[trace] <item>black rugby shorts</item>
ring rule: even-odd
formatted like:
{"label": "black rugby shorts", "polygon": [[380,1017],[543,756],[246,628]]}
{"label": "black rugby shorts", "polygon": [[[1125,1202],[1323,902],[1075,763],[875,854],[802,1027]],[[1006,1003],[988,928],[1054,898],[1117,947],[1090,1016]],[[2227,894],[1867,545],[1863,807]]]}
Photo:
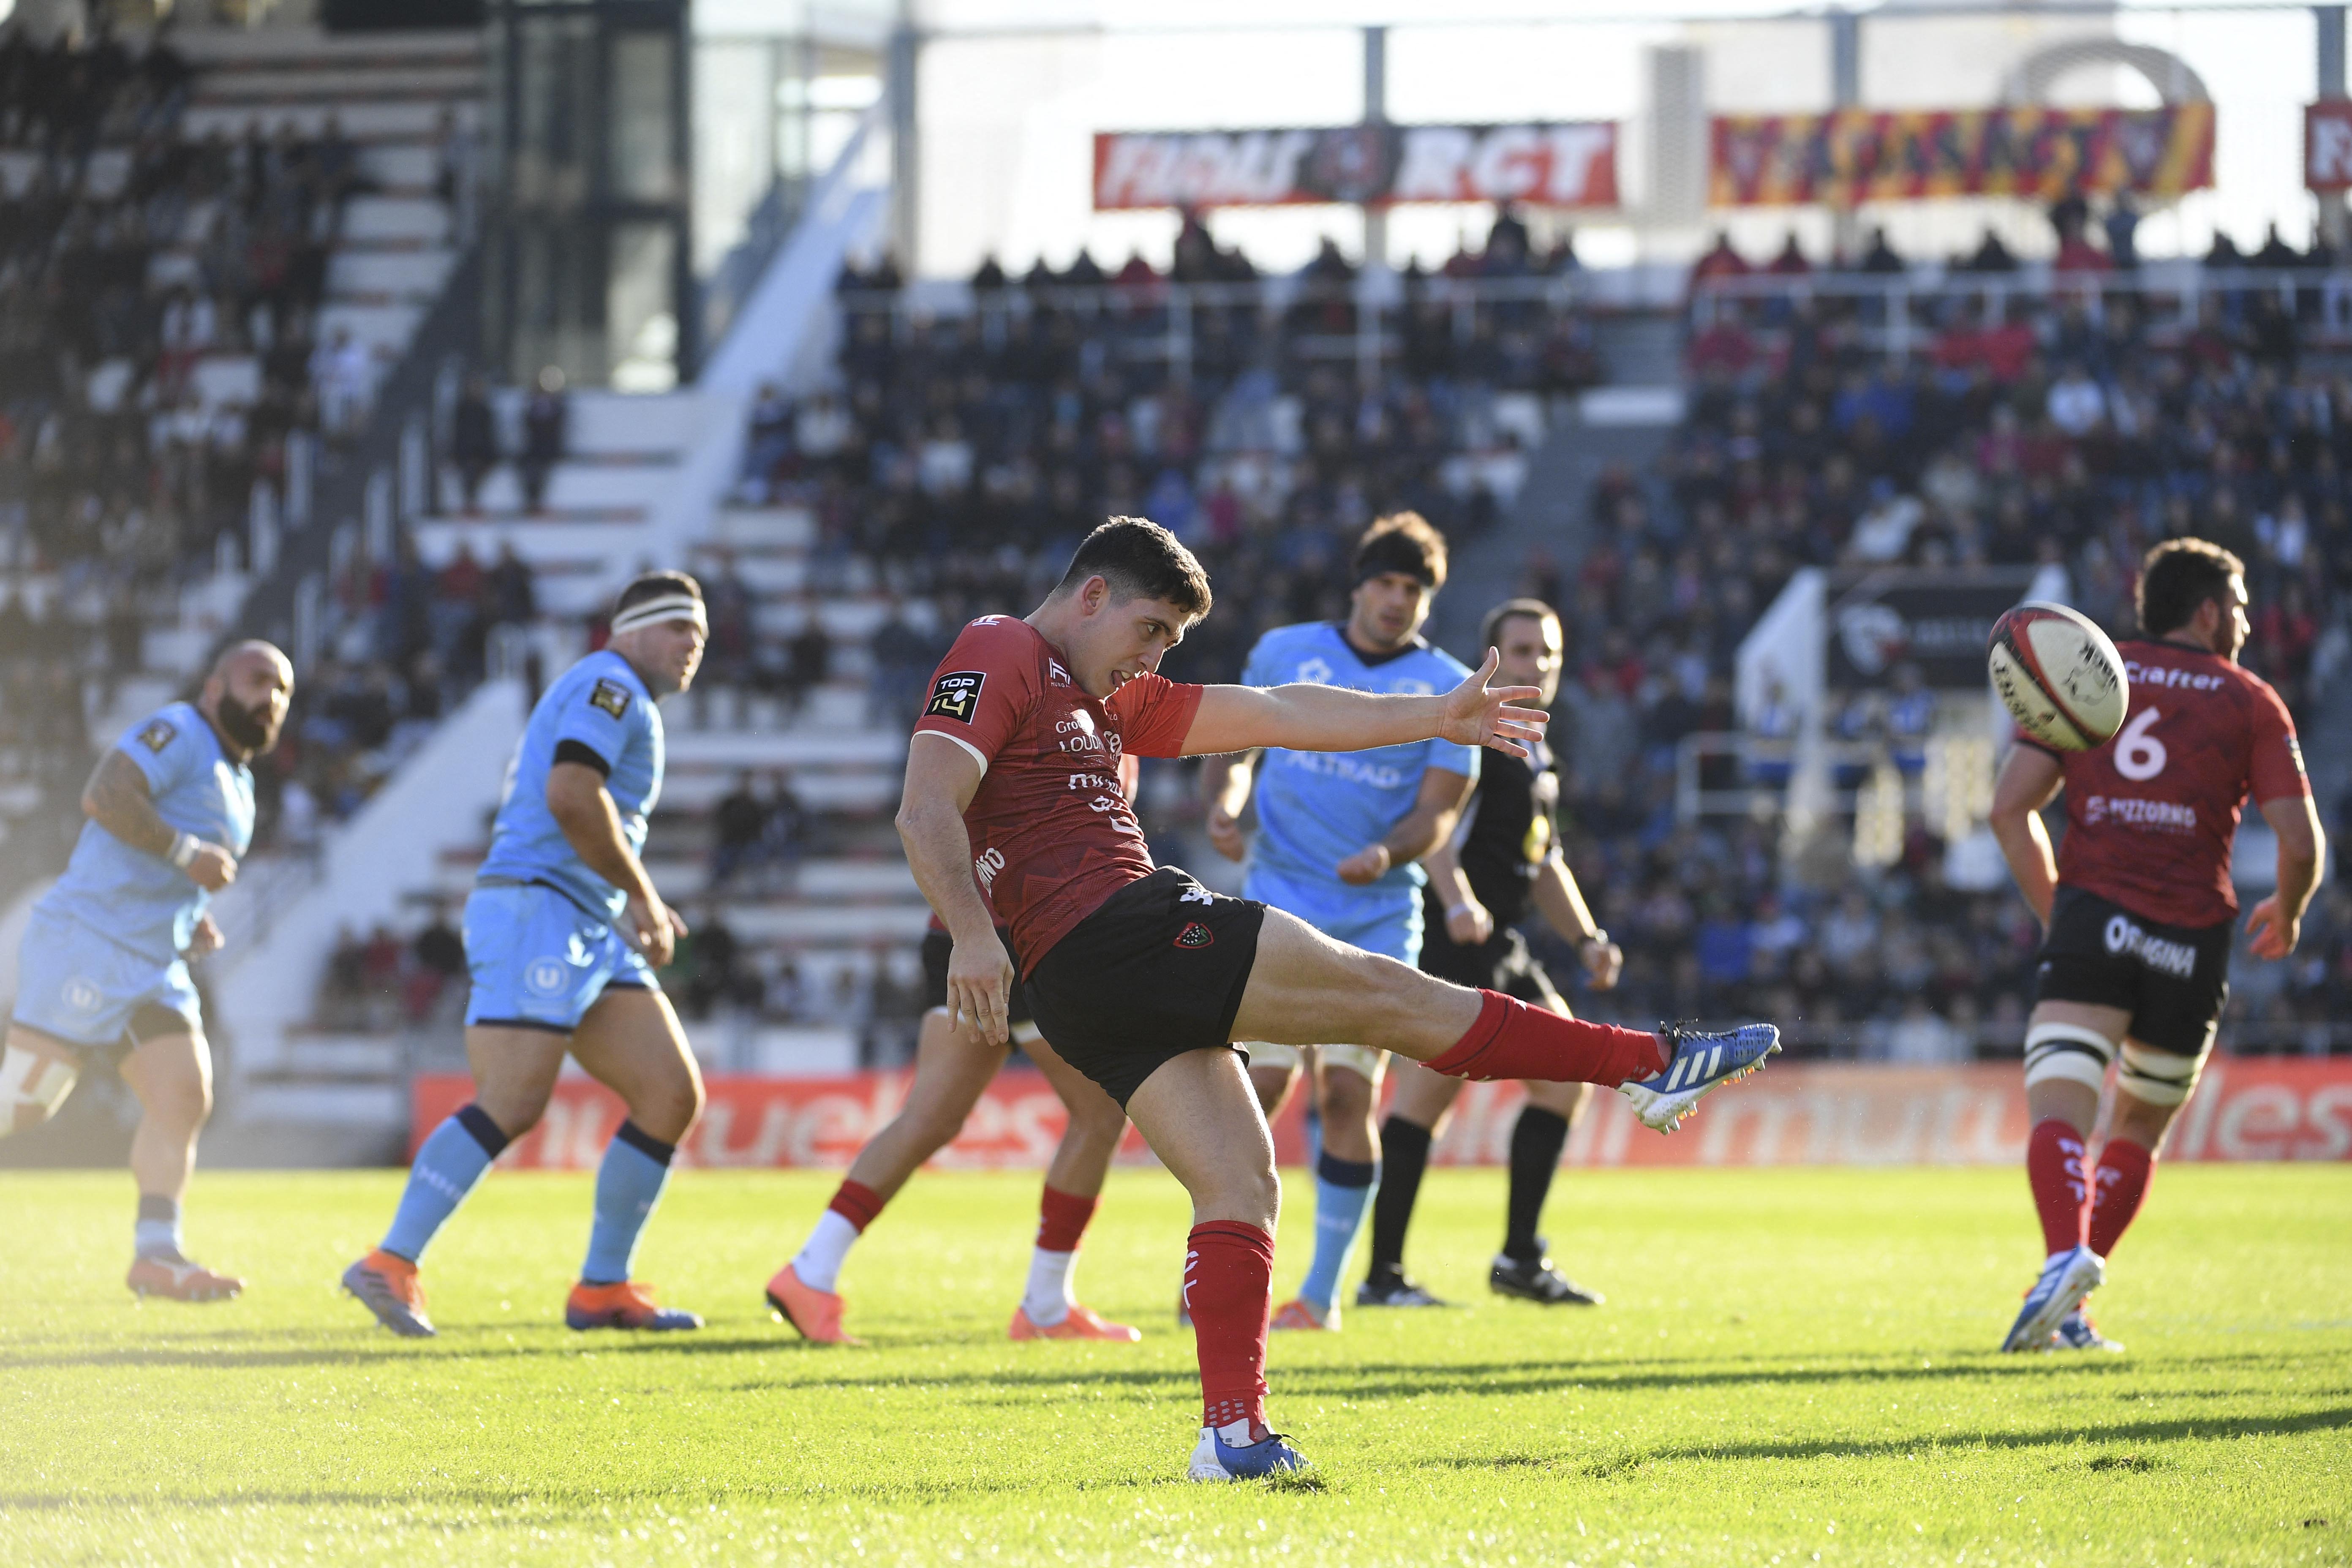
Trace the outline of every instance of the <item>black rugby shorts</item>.
{"label": "black rugby shorts", "polygon": [[2149,921],[2085,889],[2062,885],[2056,889],[2051,923],[2038,963],[2035,1000],[2074,1002],[2118,1008],[2130,1013],[2129,1037],[2149,1047],[2182,1056],[2198,1057],[2210,1045],[2229,994],[2228,967],[2232,938],[2232,921],[2200,928],[2183,928]]}
{"label": "black rugby shorts", "polygon": [[1044,1036],[1064,1059],[1102,1088],[1122,1107],[1154,1071],[1176,1056],[1203,1048],[1230,1048],[1233,1026],[1253,966],[1265,911],[1263,902],[1213,895],[1181,869],[1164,866],[1114,894],[1051,948],[1028,977],[1030,1003]]}
{"label": "black rugby shorts", "polygon": [[1530,952],[1523,937],[1515,928],[1497,931],[1484,943],[1466,946],[1455,943],[1447,935],[1441,921],[1425,926],[1420,965],[1424,973],[1464,986],[1493,990],[1527,1004],[1565,1015],[1570,1011],[1541,964]]}

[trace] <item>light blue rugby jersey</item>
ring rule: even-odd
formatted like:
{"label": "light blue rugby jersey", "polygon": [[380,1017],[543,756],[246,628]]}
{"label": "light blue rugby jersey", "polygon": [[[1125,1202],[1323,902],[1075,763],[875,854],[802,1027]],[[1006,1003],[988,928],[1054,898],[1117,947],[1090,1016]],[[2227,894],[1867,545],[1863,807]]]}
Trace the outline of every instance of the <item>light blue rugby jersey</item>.
{"label": "light blue rugby jersey", "polygon": [[[1339,862],[1381,840],[1413,808],[1424,771],[1433,767],[1476,778],[1480,750],[1440,739],[1344,753],[1266,749],[1255,791],[1260,828],[1254,841],[1251,867],[1290,883],[1328,887],[1334,913],[1362,910],[1368,895],[1381,902],[1417,889],[1427,879],[1418,863],[1395,867],[1379,882],[1355,888],[1338,879]],[[1245,667],[1242,682],[1259,689],[1297,682],[1328,685],[1376,693],[1426,695],[1452,689],[1471,673],[1458,660],[1420,640],[1398,655],[1367,660],[1348,642],[1340,627],[1328,623],[1309,623],[1272,629],[1258,641]],[[1290,910],[1311,921],[1317,910]]]}
{"label": "light blue rugby jersey", "polygon": [[610,768],[604,783],[616,807],[632,852],[642,852],[649,814],[658,799],[665,764],[664,731],[657,709],[643,682],[625,658],[606,648],[583,658],[550,686],[534,709],[509,767],[489,851],[478,874],[480,879],[551,884],[586,910],[616,919],[625,904],[625,895],[589,868],[575,854],[545,802],[548,775],[564,742],[583,744]]}
{"label": "light blue rugby jersey", "polygon": [[[188,944],[211,895],[161,857],[131,847],[91,820],[85,823],[64,876],[36,905],[44,913],[67,919],[162,964],[171,963]],[[255,820],[253,781],[248,768],[228,759],[208,721],[191,704],[174,701],[136,724],[116,744],[145,774],[156,813],[167,825],[243,857],[250,844]]]}

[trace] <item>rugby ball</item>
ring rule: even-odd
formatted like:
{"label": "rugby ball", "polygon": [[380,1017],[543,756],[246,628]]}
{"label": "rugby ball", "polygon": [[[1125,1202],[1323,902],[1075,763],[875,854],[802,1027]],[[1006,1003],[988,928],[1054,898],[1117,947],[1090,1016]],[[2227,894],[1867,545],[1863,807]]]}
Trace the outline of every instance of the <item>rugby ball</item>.
{"label": "rugby ball", "polygon": [[2128,706],[2127,681],[2121,656],[2112,641],[2096,624],[2073,609],[2053,603],[2027,602],[2002,615],[1994,626],[1989,650],[1990,677],[1996,691],[2026,736],[2064,752],[2090,750],[2110,740],[2123,724]]}

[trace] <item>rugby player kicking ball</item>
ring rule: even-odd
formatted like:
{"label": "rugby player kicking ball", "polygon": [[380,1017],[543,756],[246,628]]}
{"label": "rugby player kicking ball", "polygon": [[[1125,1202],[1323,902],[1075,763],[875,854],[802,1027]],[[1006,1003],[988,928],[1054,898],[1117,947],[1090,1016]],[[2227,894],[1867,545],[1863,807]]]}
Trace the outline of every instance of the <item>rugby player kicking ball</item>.
{"label": "rugby player kicking ball", "polygon": [[[2130,708],[2120,731],[2100,746],[2061,753],[2021,732],[2000,774],[1990,820],[2021,890],[2046,928],[2023,1058],[2031,1130],[2026,1167],[2044,1237],[2046,1260],[2001,1348],[2122,1350],[2097,1332],[2080,1303],[2105,1277],[2105,1260],[2142,1205],[2161,1137],[2199,1079],[2228,994],[2228,968],[2236,906],[2231,849],[2243,803],[2251,796],[2277,835],[2276,890],[2252,911],[2250,948],[2258,958],[2282,959],[2293,952],[2321,862],[2322,836],[2290,714],[2273,689],[2235,663],[2249,629],[2242,565],[2233,553],[2199,539],[2159,543],[2146,557],[2137,599],[2143,638],[2120,644]],[[2085,1152],[2107,1070],[2121,1055],[2108,1132],[2095,1164]],[[2063,787],[2068,827],[2055,858],[2039,812]]]}
{"label": "rugby player kicking ball", "polygon": [[1194,1201],[1184,1284],[1200,1363],[1205,1415],[1188,1473],[1199,1480],[1263,1475],[1306,1462],[1265,1421],[1264,1367],[1278,1187],[1268,1130],[1233,1040],[1374,1046],[1457,1077],[1598,1082],[1625,1091],[1647,1125],[1669,1131],[1705,1093],[1759,1067],[1779,1043],[1769,1025],[1707,1036],[1672,1028],[1654,1034],[1572,1020],[1349,947],[1260,902],[1215,896],[1177,868],[1155,868],[1117,771],[1122,758],[1229,752],[1265,746],[1344,752],[1440,738],[1522,757],[1546,724],[1533,688],[1488,688],[1496,658],[1450,692],[1424,696],[1367,693],[1310,683],[1256,688],[1172,684],[1155,670],[1212,605],[1206,574],[1171,533],[1144,520],[1115,518],[1087,536],[1059,584],[1027,619],[986,616],[967,626],[940,668],[910,748],[898,826],[920,888],[952,936],[948,1003],[992,1042],[1004,1040],[1013,973],[991,904],[1009,927],[1035,1020],[1063,1058],[1109,1093]]}

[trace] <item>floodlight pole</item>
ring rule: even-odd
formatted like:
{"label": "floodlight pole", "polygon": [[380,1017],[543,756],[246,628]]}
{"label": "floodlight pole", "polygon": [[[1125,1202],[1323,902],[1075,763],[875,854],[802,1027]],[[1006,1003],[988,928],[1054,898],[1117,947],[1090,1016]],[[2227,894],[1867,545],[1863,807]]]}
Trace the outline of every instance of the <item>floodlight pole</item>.
{"label": "floodlight pole", "polygon": [[[2313,6],[2317,53],[2316,67],[2317,100],[2323,102],[2339,101],[2347,99],[2347,7],[2341,4]],[[2352,215],[2347,215],[2345,194],[2336,192],[2315,193],[2318,229],[2327,244],[2341,259],[2352,237]]]}
{"label": "floodlight pole", "polygon": [[885,89],[891,135],[890,241],[902,276],[911,279],[919,274],[920,152],[918,104],[918,80],[922,37],[916,25],[912,5],[904,5],[887,42]]}
{"label": "floodlight pole", "polygon": [[[1388,28],[1375,24],[1361,28],[1363,57],[1364,86],[1363,123],[1377,126],[1386,122],[1386,47]],[[1362,206],[1363,234],[1363,265],[1366,271],[1388,266],[1386,210],[1381,206],[1367,203]]]}
{"label": "floodlight pole", "polygon": [[[1843,110],[1861,107],[1861,18],[1858,13],[1833,7],[1825,14],[1829,33],[1832,98],[1833,109]],[[1832,208],[1833,255],[1849,263],[1859,256],[1859,217],[1853,205]]]}

